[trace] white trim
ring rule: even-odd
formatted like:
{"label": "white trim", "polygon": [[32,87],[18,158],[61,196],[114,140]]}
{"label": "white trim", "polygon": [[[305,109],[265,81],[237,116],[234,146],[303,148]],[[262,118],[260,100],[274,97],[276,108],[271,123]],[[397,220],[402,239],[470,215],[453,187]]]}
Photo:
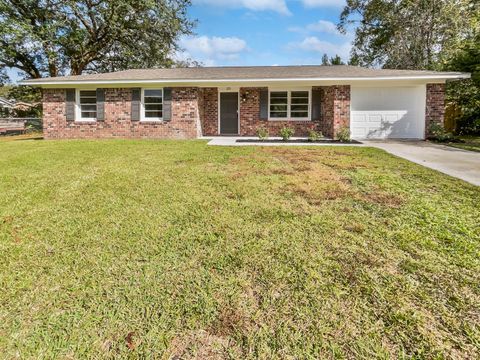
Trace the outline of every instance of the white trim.
{"label": "white trim", "polygon": [[239,135],[240,133],[240,100],[241,102],[240,96],[240,92],[238,88],[231,88],[233,89],[227,88],[229,89],[218,89],[218,99],[217,97],[218,105],[218,112],[217,131],[218,135],[222,135],[221,132],[221,128],[220,124],[221,118],[221,95],[219,94],[223,93],[236,92],[238,96],[237,97],[237,134],[225,134],[228,135]]}
{"label": "white trim", "polygon": [[[82,118],[81,114],[80,97],[80,92],[83,91],[95,91],[97,90],[92,88],[90,89],[75,89],[75,122],[96,122],[98,118]],[[98,98],[95,104],[96,106],[97,107],[97,104]],[[96,109],[95,113],[97,113],[97,108]]]}
{"label": "white trim", "polygon": [[[311,116],[312,88],[311,87],[307,88],[268,88],[268,121],[311,121]],[[308,91],[308,116],[301,118],[291,118],[291,91]],[[287,118],[276,118],[270,116],[270,92],[287,92]]]}
{"label": "white trim", "polygon": [[20,85],[79,85],[83,84],[87,85],[92,84],[154,84],[185,83],[239,83],[262,82],[287,82],[310,81],[367,81],[390,80],[410,80],[435,79],[439,80],[454,79],[463,79],[470,78],[470,74],[464,73],[458,74],[426,75],[410,76],[390,76],[368,77],[324,77],[302,78],[265,78],[243,79],[236,78],[230,79],[165,79],[149,80],[145,79],[129,80],[61,80],[57,81],[41,80],[37,80],[33,81],[29,80],[19,82]]}
{"label": "white trim", "polygon": [[[141,88],[141,93],[140,114],[140,122],[163,122],[163,114],[164,108],[163,110],[164,98],[164,92],[163,88],[154,88],[156,89],[151,88],[145,89],[146,88]],[[161,118],[157,117],[153,118],[146,118],[145,115],[144,90],[161,90],[162,94],[162,116]]]}

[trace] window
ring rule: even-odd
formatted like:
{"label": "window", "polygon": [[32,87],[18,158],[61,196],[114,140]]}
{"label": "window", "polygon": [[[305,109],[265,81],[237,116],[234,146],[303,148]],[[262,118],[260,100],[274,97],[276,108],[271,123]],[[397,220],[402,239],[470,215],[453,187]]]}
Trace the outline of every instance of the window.
{"label": "window", "polygon": [[83,121],[95,121],[97,116],[97,101],[96,90],[79,90],[77,94],[77,100],[80,116],[77,117],[78,120]]}
{"label": "window", "polygon": [[290,104],[290,117],[295,118],[309,118],[309,91],[292,91],[290,98],[291,99]]}
{"label": "window", "polygon": [[277,90],[273,90],[269,92],[269,119],[274,120],[310,120],[310,90]]}
{"label": "window", "polygon": [[159,121],[163,119],[163,89],[144,89],[142,95],[143,114],[142,119],[144,121]]}

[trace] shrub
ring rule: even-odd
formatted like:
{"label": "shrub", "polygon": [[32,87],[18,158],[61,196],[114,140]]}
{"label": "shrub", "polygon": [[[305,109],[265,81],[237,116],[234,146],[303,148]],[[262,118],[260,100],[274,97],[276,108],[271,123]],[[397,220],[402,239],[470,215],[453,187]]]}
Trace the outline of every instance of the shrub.
{"label": "shrub", "polygon": [[429,128],[429,134],[430,134],[429,138],[436,141],[443,142],[447,142],[453,140],[453,134],[449,132],[446,131],[443,126],[436,123],[432,123]]}
{"label": "shrub", "polygon": [[269,138],[269,132],[267,128],[265,127],[261,127],[257,129],[257,135],[259,139],[259,140],[263,141]]}
{"label": "shrub", "polygon": [[350,142],[350,129],[347,127],[343,127],[338,131],[337,135],[337,139],[341,142]]}
{"label": "shrub", "polygon": [[480,135],[480,117],[477,117],[474,115],[469,117],[468,116],[464,116],[460,119],[457,122],[457,130],[456,132],[460,135]]}
{"label": "shrub", "polygon": [[282,137],[283,141],[288,141],[293,134],[294,134],[294,130],[291,128],[287,127],[283,127],[279,132],[281,137]]}
{"label": "shrub", "polygon": [[312,142],[317,141],[321,138],[323,138],[323,136],[322,132],[318,132],[314,130],[310,130],[308,134],[308,141]]}

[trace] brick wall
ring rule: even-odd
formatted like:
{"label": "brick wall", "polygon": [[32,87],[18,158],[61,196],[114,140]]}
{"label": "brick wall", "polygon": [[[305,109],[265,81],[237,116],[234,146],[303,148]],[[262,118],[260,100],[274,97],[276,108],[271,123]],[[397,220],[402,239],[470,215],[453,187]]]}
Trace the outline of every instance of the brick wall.
{"label": "brick wall", "polygon": [[445,84],[426,84],[426,102],[425,119],[426,125],[426,136],[430,135],[429,134],[429,128],[434,122],[443,126],[444,121],[445,107]]}
{"label": "brick wall", "polygon": [[66,121],[65,112],[65,89],[43,89],[43,113],[44,135],[46,139],[77,138],[195,138],[199,135],[199,125],[200,110],[198,106],[198,99],[199,93],[197,88],[172,88],[172,120],[167,122],[147,122],[131,121],[131,106],[132,90],[127,88],[123,89],[118,88],[114,89],[105,89],[105,121],[88,122]]}
{"label": "brick wall", "polygon": [[334,94],[331,87],[321,87],[322,91],[322,101],[321,114],[322,120],[319,131],[322,131],[323,135],[329,137],[334,137],[334,131],[333,123],[334,113],[333,111],[334,107]]}
{"label": "brick wall", "polygon": [[323,95],[324,103],[322,107],[322,116],[324,120],[323,125],[323,131],[325,136],[332,137],[336,137],[337,133],[344,127],[350,128],[350,85],[335,85],[331,86],[323,87]]}
{"label": "brick wall", "polygon": [[269,130],[270,136],[278,136],[281,128],[285,126],[292,128],[295,132],[294,136],[307,136],[310,129],[317,129],[318,123],[313,121],[270,121],[260,120],[260,91],[266,88],[240,88],[240,132],[242,136],[256,136],[256,132],[259,127],[265,127]]}
{"label": "brick wall", "polygon": [[[65,138],[195,138],[201,135],[218,135],[218,88],[172,88],[172,120],[168,122],[147,122],[131,121],[131,88],[117,89],[105,89],[105,121],[89,122],[67,122],[65,116],[65,89],[44,89],[43,94],[44,118],[44,133],[46,139]],[[321,88],[323,92],[322,117],[311,121],[270,121],[260,120],[259,110],[260,106],[260,91],[265,88],[256,87],[240,88],[240,135],[247,136],[256,136],[257,129],[262,126],[268,128],[271,136],[278,136],[281,128],[285,126],[293,128],[296,136],[307,136],[310,129],[322,131],[325,136],[331,137],[335,135],[342,126],[349,126],[350,108],[350,86],[336,85]],[[432,96],[438,93],[432,91]]]}
{"label": "brick wall", "polygon": [[201,94],[200,101],[201,115],[202,131],[203,135],[208,136],[213,136],[218,135],[218,90],[215,86],[215,88],[201,88]]}

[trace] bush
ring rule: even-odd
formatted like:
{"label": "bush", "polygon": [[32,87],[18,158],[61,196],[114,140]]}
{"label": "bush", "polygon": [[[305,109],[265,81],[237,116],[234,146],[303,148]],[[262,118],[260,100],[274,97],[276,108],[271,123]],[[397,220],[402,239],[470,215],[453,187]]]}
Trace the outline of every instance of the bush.
{"label": "bush", "polygon": [[283,127],[279,132],[281,137],[282,137],[283,141],[288,141],[293,134],[294,134],[294,130],[291,128],[287,127]]}
{"label": "bush", "polygon": [[429,128],[429,135],[430,133],[429,139],[430,139],[441,142],[445,142],[452,141],[454,137],[452,133],[446,131],[443,126],[436,123],[432,123]]}
{"label": "bush", "polygon": [[269,133],[268,129],[264,127],[261,127],[257,129],[257,135],[259,139],[259,140],[263,141],[269,138]]}
{"label": "bush", "polygon": [[350,129],[347,127],[343,127],[338,131],[337,135],[337,139],[341,142],[349,142],[351,141],[350,136]]}
{"label": "bush", "polygon": [[460,135],[480,135],[480,117],[475,116],[477,115],[473,115],[471,116],[464,116],[460,118],[457,122],[457,127],[456,132]]}
{"label": "bush", "polygon": [[317,141],[321,138],[323,138],[323,136],[322,132],[318,132],[314,130],[310,130],[308,134],[308,141],[312,142]]}

